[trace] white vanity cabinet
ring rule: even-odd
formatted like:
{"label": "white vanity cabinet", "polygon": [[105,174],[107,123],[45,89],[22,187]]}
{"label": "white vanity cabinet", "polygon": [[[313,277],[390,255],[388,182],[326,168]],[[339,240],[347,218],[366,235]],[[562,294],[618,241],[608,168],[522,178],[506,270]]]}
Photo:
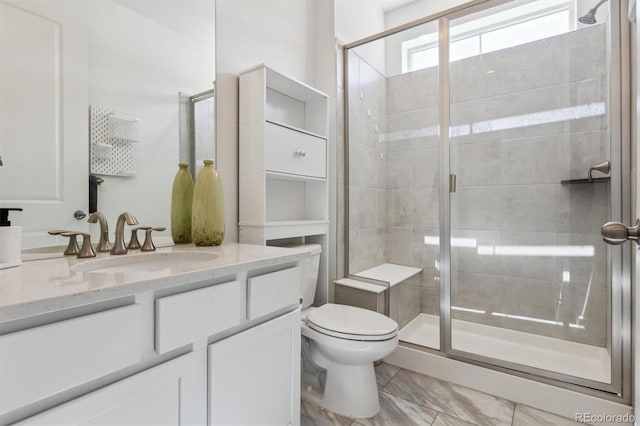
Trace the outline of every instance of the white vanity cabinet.
{"label": "white vanity cabinet", "polygon": [[21,426],[84,425],[152,425],[156,426],[201,425],[206,424],[206,365],[204,350],[187,354],[144,371],[49,410],[16,424]]}
{"label": "white vanity cabinet", "polygon": [[0,336],[0,416],[26,405],[88,382],[113,372],[141,362],[141,351],[142,325],[139,305],[133,304],[127,306],[72,318],[52,323],[29,328]]}
{"label": "white vanity cabinet", "polygon": [[[295,425],[300,423],[300,262],[309,254],[280,248],[231,244],[218,249],[219,259],[239,257],[248,265],[218,263],[207,269],[133,282],[128,289],[109,288],[110,297],[99,300],[90,299],[100,292],[86,293],[86,281],[78,281],[83,290],[69,296],[82,302],[47,311],[45,307],[67,302],[51,302],[46,297],[17,317],[8,313],[13,307],[0,298],[0,425],[101,425],[118,426],[141,425]],[[21,276],[40,275],[59,263],[68,263],[68,258],[24,263]],[[9,275],[0,271],[0,281],[10,286]],[[111,279],[104,275],[92,282],[103,283]],[[251,260],[250,254],[260,255],[259,261]],[[113,281],[123,278],[115,273]]]}
{"label": "white vanity cabinet", "polygon": [[214,426],[247,425],[291,425],[300,423],[300,392],[299,388],[300,368],[300,311],[294,311],[209,346],[209,425]]}

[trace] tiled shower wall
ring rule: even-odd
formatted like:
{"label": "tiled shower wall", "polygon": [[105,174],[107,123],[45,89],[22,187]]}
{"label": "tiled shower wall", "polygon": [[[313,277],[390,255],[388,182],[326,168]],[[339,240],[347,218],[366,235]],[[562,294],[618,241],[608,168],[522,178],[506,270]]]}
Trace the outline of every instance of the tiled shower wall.
{"label": "tiled shower wall", "polygon": [[386,132],[386,78],[357,55],[351,54],[349,65],[349,163],[349,204],[358,208],[349,208],[349,246],[350,272],[355,273],[385,263],[387,257],[386,242],[387,223],[386,200],[386,190],[387,174],[385,156],[385,148],[381,138]]}
{"label": "tiled shower wall", "polygon": [[[458,135],[451,139],[451,168],[458,178],[458,190],[451,198],[452,236],[476,239],[478,245],[493,247],[526,246],[594,247],[594,257],[479,255],[477,249],[458,247],[452,251],[452,305],[481,310],[486,314],[456,312],[453,317],[605,347],[607,343],[608,276],[606,247],[599,235],[600,226],[609,218],[610,183],[561,184],[561,180],[586,178],[590,166],[609,160],[606,33],[604,24],[454,63],[451,67],[451,122]],[[579,318],[586,302],[584,320]],[[521,317],[508,318],[497,314]]]}
{"label": "tiled shower wall", "polygon": [[[354,274],[395,259],[394,247],[389,244],[392,236],[396,236],[395,229],[391,228],[388,218],[395,212],[389,208],[394,205],[394,201],[390,199],[389,183],[395,181],[402,170],[390,169],[390,159],[386,144],[387,126],[387,79],[363,59],[356,55],[351,55],[349,65],[350,81],[349,94],[350,98],[349,107],[349,154],[350,158],[349,177],[349,204],[355,208],[349,208],[349,246],[350,272]],[[421,281],[413,277],[391,288],[389,312],[390,317],[397,321],[400,327],[404,326],[421,312]]]}
{"label": "tiled shower wall", "polygon": [[439,311],[439,273],[437,269],[439,250],[438,244],[425,245],[425,236],[437,240],[439,233],[439,143],[438,129],[439,113],[438,68],[428,68],[387,79],[387,112],[388,132],[384,137],[387,150],[387,240],[388,262],[424,268],[421,276],[420,303],[422,312],[437,315]]}
{"label": "tiled shower wall", "polygon": [[[452,237],[464,238],[489,252],[503,246],[593,246],[594,257],[513,256],[479,255],[477,247],[453,247],[452,252],[452,298],[454,306],[473,309],[478,313],[454,311],[454,318],[602,346],[607,344],[609,294],[606,249],[599,236],[599,229],[609,216],[609,183],[573,185],[560,184],[560,180],[586,178],[589,166],[609,159],[606,36],[603,24],[563,35],[451,63],[451,172],[457,174],[458,188],[451,198]],[[350,269],[352,273],[386,262],[422,267],[421,311],[439,314],[438,246],[425,244],[425,237],[438,237],[439,142],[437,133],[438,115],[438,72],[436,67],[385,78],[352,52],[349,67],[350,118],[350,210],[349,215]],[[584,319],[578,318],[586,305]]]}

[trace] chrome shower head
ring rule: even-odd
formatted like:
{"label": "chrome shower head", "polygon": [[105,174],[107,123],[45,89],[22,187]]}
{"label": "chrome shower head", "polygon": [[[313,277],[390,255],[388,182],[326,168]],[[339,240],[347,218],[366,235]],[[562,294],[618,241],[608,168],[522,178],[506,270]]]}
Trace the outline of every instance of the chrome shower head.
{"label": "chrome shower head", "polygon": [[588,13],[578,19],[579,22],[583,24],[591,25],[596,23],[597,22],[595,16],[595,14],[597,10],[606,0],[600,0],[593,8],[588,11]]}
{"label": "chrome shower head", "polygon": [[578,21],[581,23],[590,25],[596,23],[595,15],[595,11],[596,10],[592,9],[585,15],[579,18]]}

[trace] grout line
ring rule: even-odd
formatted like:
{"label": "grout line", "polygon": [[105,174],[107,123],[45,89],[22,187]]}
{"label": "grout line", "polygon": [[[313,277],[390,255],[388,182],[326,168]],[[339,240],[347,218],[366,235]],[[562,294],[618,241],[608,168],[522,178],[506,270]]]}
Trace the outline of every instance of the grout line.
{"label": "grout line", "polygon": [[432,407],[429,406],[422,403],[413,401],[405,398],[401,396],[396,395],[390,392],[382,390],[381,388],[380,393],[385,393],[393,397],[394,398],[399,399],[409,404],[410,405],[415,406],[422,409],[426,409],[431,411],[435,411],[437,413],[432,423],[435,422],[435,419],[441,412]]}
{"label": "grout line", "polygon": [[514,406],[512,416],[511,426],[514,426],[515,418],[515,412],[518,404],[514,402]]}
{"label": "grout line", "polygon": [[[398,368],[398,369],[386,382],[382,387],[381,390],[384,390],[389,383],[393,380],[402,369],[403,368]],[[390,394],[392,393],[388,392],[386,393],[390,393]],[[390,363],[389,365],[391,365]]]}
{"label": "grout line", "polygon": [[[381,393],[385,393],[393,397],[404,401],[411,405],[437,412],[438,414],[433,418],[435,419],[441,412],[435,408],[420,402],[413,401],[393,393],[384,389],[386,385],[380,391]],[[388,381],[387,386],[401,370],[404,370],[411,374],[421,374],[400,368],[393,377],[393,378]],[[454,417],[456,416],[451,416]]]}

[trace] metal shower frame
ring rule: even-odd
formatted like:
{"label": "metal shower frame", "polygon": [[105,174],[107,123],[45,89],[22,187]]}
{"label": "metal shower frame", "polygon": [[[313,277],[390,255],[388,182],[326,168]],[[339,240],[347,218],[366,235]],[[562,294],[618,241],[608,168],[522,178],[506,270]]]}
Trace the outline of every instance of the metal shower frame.
{"label": "metal shower frame", "polygon": [[[502,372],[519,376],[612,401],[629,404],[632,396],[631,327],[631,244],[616,247],[610,246],[611,290],[611,311],[619,314],[609,316],[608,330],[611,340],[611,384],[608,384],[453,349],[451,343],[451,298],[450,191],[446,186],[449,182],[450,169],[449,160],[449,131],[440,132],[440,186],[439,190],[440,236],[440,351],[404,342],[400,344]],[[611,144],[611,167],[615,172],[611,174],[611,220],[631,223],[631,138],[630,125],[631,104],[630,75],[621,73],[623,69],[629,69],[630,57],[629,27],[622,9],[628,4],[627,0],[610,1],[609,50],[609,132]],[[344,121],[344,212],[345,231],[344,266],[347,278],[362,280],[359,276],[350,273],[349,267],[349,50],[429,22],[438,21],[439,33],[439,129],[449,129],[449,82],[449,24],[451,20],[514,1],[510,0],[475,0],[411,22],[345,45],[343,51]],[[389,299],[389,283],[378,282],[387,287],[385,291],[387,304]]]}

